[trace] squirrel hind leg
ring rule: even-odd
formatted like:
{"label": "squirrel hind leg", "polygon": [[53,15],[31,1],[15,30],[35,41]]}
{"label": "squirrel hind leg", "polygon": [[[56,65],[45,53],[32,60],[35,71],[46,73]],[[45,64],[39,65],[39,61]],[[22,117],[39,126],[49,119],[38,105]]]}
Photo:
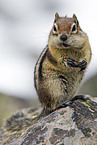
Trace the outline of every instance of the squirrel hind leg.
{"label": "squirrel hind leg", "polygon": [[72,104],[73,102],[74,101],[79,99],[85,101],[88,99],[85,95],[75,95],[71,100]]}
{"label": "squirrel hind leg", "polygon": [[52,111],[52,112],[62,108],[64,108],[71,105],[74,101],[79,99],[85,101],[87,101],[87,99],[90,99],[84,95],[77,95],[75,96],[70,100],[66,101],[59,105],[53,110]]}
{"label": "squirrel hind leg", "polygon": [[73,103],[71,102],[73,101],[69,100],[64,102],[63,103],[58,105],[55,109],[52,110],[52,112],[62,108],[64,108],[71,105]]}

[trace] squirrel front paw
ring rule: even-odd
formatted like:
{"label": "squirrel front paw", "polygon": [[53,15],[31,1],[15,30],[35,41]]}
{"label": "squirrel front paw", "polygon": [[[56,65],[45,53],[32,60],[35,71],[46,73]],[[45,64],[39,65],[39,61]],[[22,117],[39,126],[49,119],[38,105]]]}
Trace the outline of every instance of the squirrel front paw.
{"label": "squirrel front paw", "polygon": [[77,67],[78,65],[77,66],[77,61],[71,58],[67,58],[67,65],[70,67]]}
{"label": "squirrel front paw", "polygon": [[71,58],[68,58],[67,61],[67,65],[70,67],[77,67],[82,69],[80,71],[84,70],[86,68],[87,64],[86,60],[82,60],[82,61],[78,63],[77,61]]}
{"label": "squirrel front paw", "polygon": [[78,63],[78,67],[82,69],[79,71],[85,70],[85,69],[87,65],[87,64],[86,60],[82,60],[82,61]]}

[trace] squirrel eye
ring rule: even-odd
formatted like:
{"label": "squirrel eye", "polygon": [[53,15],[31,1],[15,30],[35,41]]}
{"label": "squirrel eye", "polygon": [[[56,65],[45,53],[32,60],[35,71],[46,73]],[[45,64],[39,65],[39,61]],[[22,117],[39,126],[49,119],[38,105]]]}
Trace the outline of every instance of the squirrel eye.
{"label": "squirrel eye", "polygon": [[74,23],[71,28],[72,32],[75,33],[77,32],[77,28],[75,23]]}
{"label": "squirrel eye", "polygon": [[53,30],[54,35],[57,31],[57,26],[58,25],[54,24],[53,29]]}

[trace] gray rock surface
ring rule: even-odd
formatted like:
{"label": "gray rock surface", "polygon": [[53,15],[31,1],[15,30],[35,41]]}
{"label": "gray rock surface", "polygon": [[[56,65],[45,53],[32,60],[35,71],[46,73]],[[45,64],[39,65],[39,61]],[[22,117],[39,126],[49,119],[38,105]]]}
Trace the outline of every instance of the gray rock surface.
{"label": "gray rock surface", "polygon": [[7,119],[6,128],[6,132],[4,138],[2,137],[5,144],[8,145],[34,145],[38,144],[43,145],[96,145],[97,143],[97,98],[90,98],[89,95],[87,101],[79,100],[75,100],[73,104],[69,107],[63,108],[56,111],[46,116],[41,118],[35,122],[34,123],[33,118],[39,114],[41,110],[33,109],[26,109],[14,115],[8,120]]}

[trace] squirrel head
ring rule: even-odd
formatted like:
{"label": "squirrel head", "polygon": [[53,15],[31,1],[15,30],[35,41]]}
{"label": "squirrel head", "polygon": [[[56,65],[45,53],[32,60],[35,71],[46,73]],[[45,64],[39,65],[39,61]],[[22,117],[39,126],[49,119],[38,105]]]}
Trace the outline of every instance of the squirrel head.
{"label": "squirrel head", "polygon": [[58,34],[59,33],[63,34],[62,33],[70,34],[71,33],[77,33],[79,29],[80,31],[81,29],[79,25],[79,22],[75,14],[74,13],[72,18],[66,17],[68,16],[62,17],[61,18],[57,12],[55,15],[55,18],[53,26],[53,33]]}
{"label": "squirrel head", "polygon": [[62,17],[61,18],[57,12],[55,15],[55,17],[52,29],[51,30],[49,37],[49,43],[50,43],[57,48],[61,49],[65,49],[63,48],[67,49],[72,47],[77,48],[82,48],[82,42],[83,44],[86,36],[86,32],[85,34],[81,29],[79,25],[79,22],[75,14],[73,14],[72,18],[66,17],[68,16]]}

